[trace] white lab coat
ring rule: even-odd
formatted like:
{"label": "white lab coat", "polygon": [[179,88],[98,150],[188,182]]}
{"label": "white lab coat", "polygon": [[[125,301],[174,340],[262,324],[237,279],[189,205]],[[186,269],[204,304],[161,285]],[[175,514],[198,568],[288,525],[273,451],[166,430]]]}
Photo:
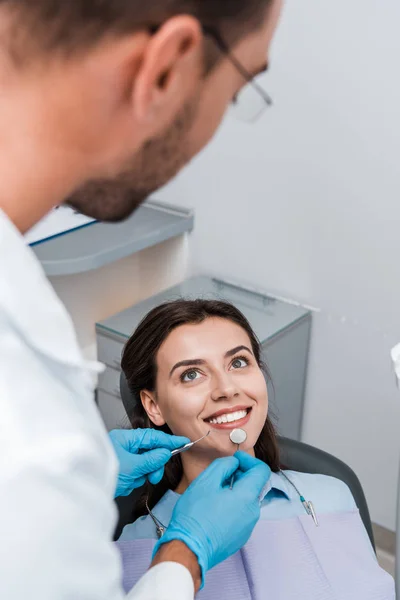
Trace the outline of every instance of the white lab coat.
{"label": "white lab coat", "polygon": [[[70,318],[45,277],[35,256],[6,216],[0,210],[0,598],[6,600],[119,600],[125,597],[121,585],[121,567],[119,555],[111,540],[116,520],[116,511],[113,500],[117,469],[117,464],[112,447],[93,400],[92,370],[99,370],[100,365],[83,362]],[[127,598],[138,600],[190,600],[194,595],[192,577],[183,566],[173,563],[164,563],[151,570]]]}

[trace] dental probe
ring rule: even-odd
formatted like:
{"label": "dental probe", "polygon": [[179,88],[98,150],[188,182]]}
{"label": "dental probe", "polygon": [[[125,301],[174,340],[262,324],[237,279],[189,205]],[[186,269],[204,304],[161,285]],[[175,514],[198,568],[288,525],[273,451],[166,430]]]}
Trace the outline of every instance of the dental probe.
{"label": "dental probe", "polygon": [[191,449],[194,445],[198,443],[210,435],[211,431],[210,429],[210,431],[199,439],[195,441],[191,442],[187,444],[182,447],[172,451],[170,455],[175,456],[187,451],[187,450]]}

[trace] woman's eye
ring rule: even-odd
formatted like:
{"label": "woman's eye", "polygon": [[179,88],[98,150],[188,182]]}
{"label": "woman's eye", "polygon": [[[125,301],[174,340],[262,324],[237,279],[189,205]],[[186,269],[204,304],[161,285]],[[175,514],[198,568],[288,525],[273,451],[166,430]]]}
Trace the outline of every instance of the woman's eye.
{"label": "woman's eye", "polygon": [[187,371],[181,375],[181,378],[182,382],[190,382],[196,380],[200,374],[195,370],[189,370],[191,371]]}
{"label": "woman's eye", "polygon": [[243,358],[236,358],[232,363],[232,367],[235,369],[240,369],[245,367],[249,364],[248,363],[247,359]]}

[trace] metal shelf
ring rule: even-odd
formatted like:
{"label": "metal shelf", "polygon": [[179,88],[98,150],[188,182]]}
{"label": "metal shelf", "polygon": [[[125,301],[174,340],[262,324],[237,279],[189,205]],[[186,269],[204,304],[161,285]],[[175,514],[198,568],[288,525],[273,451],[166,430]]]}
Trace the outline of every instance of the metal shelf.
{"label": "metal shelf", "polygon": [[150,200],[136,210],[132,216],[122,223],[114,224],[96,223],[88,227],[76,230],[35,245],[32,249],[42,264],[47,275],[52,276],[69,275],[85,272],[96,269],[192,230],[194,225],[194,212]]}

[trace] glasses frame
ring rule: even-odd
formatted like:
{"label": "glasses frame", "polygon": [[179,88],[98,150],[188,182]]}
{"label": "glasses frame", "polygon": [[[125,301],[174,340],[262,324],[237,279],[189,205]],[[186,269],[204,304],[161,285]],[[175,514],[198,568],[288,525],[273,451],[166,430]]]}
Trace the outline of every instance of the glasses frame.
{"label": "glasses frame", "polygon": [[[265,90],[255,81],[255,77],[245,68],[232,52],[229,46],[216,28],[206,25],[201,24],[203,34],[212,38],[222,53],[225,54],[232,64],[241,75],[247,83],[251,85],[254,90],[259,94],[265,104],[265,107],[269,107],[273,105],[273,100]],[[148,29],[151,34],[156,33],[160,26],[150,26]],[[236,100],[236,96],[233,101],[235,104]]]}
{"label": "glasses frame", "polygon": [[273,106],[273,100],[265,90],[255,81],[255,77],[245,68],[232,52],[229,46],[220,34],[218,30],[210,26],[202,25],[203,34],[207,35],[213,39],[218,47],[227,57],[236,69],[242,76],[248,84],[250,84],[253,88],[261,97],[267,107]]}

